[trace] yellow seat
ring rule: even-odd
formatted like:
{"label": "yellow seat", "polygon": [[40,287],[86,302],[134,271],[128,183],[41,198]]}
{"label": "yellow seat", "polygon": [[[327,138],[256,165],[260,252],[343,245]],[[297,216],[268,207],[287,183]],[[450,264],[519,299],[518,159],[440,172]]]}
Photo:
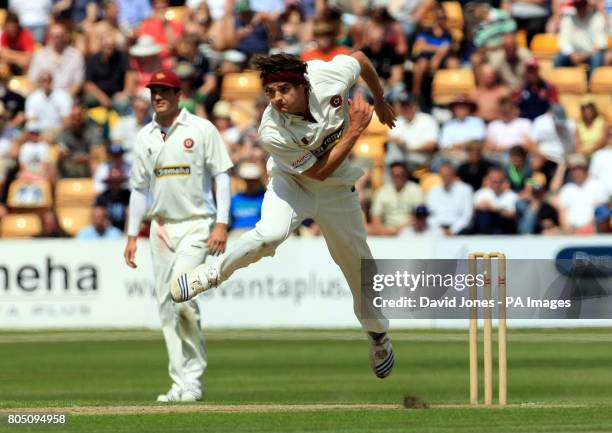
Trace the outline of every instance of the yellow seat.
{"label": "yellow seat", "polygon": [[442,105],[447,104],[460,95],[469,94],[475,87],[475,79],[472,69],[448,69],[446,70],[440,70],[435,73],[433,80],[433,100],[435,104]]}
{"label": "yellow seat", "polygon": [[528,45],[527,40],[527,32],[522,30],[519,30],[516,35],[516,40],[519,47],[527,48]]}
{"label": "yellow seat", "polygon": [[91,207],[65,207],[59,208],[58,206],[57,211],[58,222],[60,226],[65,232],[71,236],[75,236],[80,230],[90,224],[91,224]]}
{"label": "yellow seat", "polygon": [[235,100],[230,103],[230,116],[233,124],[240,128],[246,127],[250,125],[256,121],[256,107],[255,109],[256,101],[253,99],[241,99],[239,100]]}
{"label": "yellow seat", "polygon": [[435,173],[428,173],[424,175],[419,179],[419,184],[423,192],[427,193],[431,189],[442,184],[442,180],[439,174]]}
{"label": "yellow seat", "polygon": [[36,213],[26,213],[24,214],[7,214],[0,223],[1,235],[2,238],[31,238],[40,234],[42,230],[42,226],[40,218]]}
{"label": "yellow seat", "polygon": [[612,66],[603,67],[603,66],[594,70],[591,77],[591,89],[592,93],[598,93],[612,94]]}
{"label": "yellow seat", "polygon": [[534,56],[539,59],[549,59],[554,57],[560,51],[559,40],[559,35],[555,33],[543,33],[537,34],[532,39],[530,48]]}
{"label": "yellow seat", "polygon": [[463,29],[464,18],[463,14],[463,10],[460,2],[456,1],[446,1],[441,4],[443,8],[447,17],[448,22],[450,29]]}
{"label": "yellow seat", "polygon": [[587,87],[586,73],[584,67],[560,67],[542,71],[542,77],[556,86],[560,94],[561,93],[578,94],[582,95],[587,92]]}
{"label": "yellow seat", "polygon": [[224,76],[221,91],[221,98],[225,100],[233,100],[256,99],[262,93],[262,85],[259,77],[259,73],[255,71],[245,71],[240,73],[230,73]]}
{"label": "yellow seat", "polygon": [[559,97],[561,105],[565,108],[567,115],[574,120],[579,120],[581,116],[581,102],[585,96],[590,97],[593,100],[598,111],[600,113],[605,117],[609,109],[612,105],[612,96],[609,94],[591,94],[583,96],[574,94],[560,94]]}
{"label": "yellow seat", "polygon": [[173,20],[181,22],[183,22],[188,12],[188,7],[184,6],[177,6],[175,7],[168,7],[166,11],[165,16],[166,20]]}
{"label": "yellow seat", "polygon": [[10,90],[21,95],[21,96],[26,97],[35,89],[35,84],[30,81],[26,76],[13,76],[10,80],[8,86]]}
{"label": "yellow seat", "polygon": [[375,165],[381,166],[384,165],[384,157],[385,151],[384,147],[386,139],[386,136],[377,136],[372,135],[368,136],[361,136],[353,147],[353,153],[357,156],[368,158],[374,161]]}
{"label": "yellow seat", "polygon": [[64,179],[60,179],[56,184],[55,199],[56,207],[87,207],[93,205],[96,195],[93,179],[89,178],[68,178]]}
{"label": "yellow seat", "polygon": [[17,179],[10,183],[7,199],[7,205],[13,209],[43,209],[50,208],[52,204],[51,183],[46,180],[33,181]]}
{"label": "yellow seat", "polygon": [[386,137],[390,129],[378,119],[376,113],[374,113],[370,122],[364,131],[362,135],[378,135]]}

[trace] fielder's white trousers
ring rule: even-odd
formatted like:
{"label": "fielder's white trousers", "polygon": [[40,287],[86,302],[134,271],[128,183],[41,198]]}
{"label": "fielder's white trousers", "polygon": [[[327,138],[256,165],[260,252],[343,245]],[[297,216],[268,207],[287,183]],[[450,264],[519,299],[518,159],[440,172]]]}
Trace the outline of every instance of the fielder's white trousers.
{"label": "fielder's white trousers", "polygon": [[283,174],[274,174],[271,178],[262,204],[261,219],[253,229],[239,237],[231,250],[218,262],[218,270],[221,282],[227,279],[236,271],[258,261],[263,257],[273,255],[276,249],[305,219],[312,218],[319,224],[332,258],[341,269],[352,292],[354,312],[365,330],[380,333],[385,332],[388,328],[388,321],[370,310],[362,319],[361,292],[361,259],[373,258],[366,242],[366,231],[357,193],[351,185],[332,185]]}
{"label": "fielder's white trousers", "polygon": [[187,272],[205,260],[207,252],[206,242],[208,239],[213,222],[212,218],[200,218],[176,222],[153,221],[151,225],[150,238],[157,297],[162,328],[169,359],[169,374],[173,382],[182,389],[189,388],[201,389],[201,378],[207,365],[207,360],[204,341],[201,330],[200,313],[197,303],[193,301],[177,304],[172,301],[170,293],[170,284],[180,273]]}

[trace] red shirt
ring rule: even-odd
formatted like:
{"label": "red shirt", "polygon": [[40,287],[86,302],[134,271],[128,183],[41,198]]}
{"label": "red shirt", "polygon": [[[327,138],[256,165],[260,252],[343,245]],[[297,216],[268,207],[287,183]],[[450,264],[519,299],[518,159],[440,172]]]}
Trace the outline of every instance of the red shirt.
{"label": "red shirt", "polygon": [[337,55],[344,54],[351,54],[351,50],[347,47],[343,45],[336,45],[329,52],[324,52],[316,48],[311,49],[303,52],[301,57],[303,61],[317,60],[330,61]]}
{"label": "red shirt", "polygon": [[[166,36],[166,31],[164,27],[164,21],[156,18],[150,18],[143,21],[140,28],[140,35],[150,35],[155,41],[155,42],[163,47],[161,54],[161,56],[165,58],[171,55],[171,48]],[[184,27],[182,23],[178,21],[172,20],[167,22],[167,24],[170,28],[173,34],[178,38],[182,38],[184,31]]]}
{"label": "red shirt", "polygon": [[13,50],[25,52],[34,52],[36,45],[36,43],[32,34],[28,29],[22,28],[16,38],[9,38],[5,31],[0,37],[0,46],[4,48],[8,48]]}

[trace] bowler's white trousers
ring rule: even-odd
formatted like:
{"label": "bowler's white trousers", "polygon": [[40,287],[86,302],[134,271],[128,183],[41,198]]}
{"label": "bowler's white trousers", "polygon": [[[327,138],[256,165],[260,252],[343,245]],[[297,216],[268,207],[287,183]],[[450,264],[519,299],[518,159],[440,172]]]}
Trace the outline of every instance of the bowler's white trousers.
{"label": "bowler's white trousers", "polygon": [[150,239],[158,305],[163,333],[169,358],[169,374],[173,382],[182,389],[191,388],[201,389],[201,378],[207,365],[206,352],[200,324],[200,313],[196,300],[178,304],[172,301],[170,293],[170,282],[181,273],[190,271],[205,260],[207,253],[207,242],[213,222],[213,218],[196,218],[175,222],[156,220],[151,223]]}
{"label": "bowler's white trousers", "polygon": [[239,237],[233,247],[218,263],[219,282],[226,280],[237,270],[258,261],[263,257],[273,255],[276,249],[305,219],[312,218],[319,224],[332,258],[341,269],[352,292],[354,312],[365,330],[380,333],[385,332],[388,328],[388,321],[370,310],[362,319],[361,302],[361,259],[373,258],[366,242],[366,233],[363,216],[355,189],[349,185],[333,185],[287,174],[275,173],[271,178],[263,200],[260,220],[253,229]]}

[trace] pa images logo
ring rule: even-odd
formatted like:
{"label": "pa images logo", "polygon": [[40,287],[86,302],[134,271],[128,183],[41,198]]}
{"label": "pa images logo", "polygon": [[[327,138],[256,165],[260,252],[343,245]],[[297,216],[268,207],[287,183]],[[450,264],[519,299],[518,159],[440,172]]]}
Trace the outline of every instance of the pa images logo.
{"label": "pa images logo", "polygon": [[342,102],[342,97],[339,95],[334,95],[330,100],[330,105],[335,108],[337,108],[341,106]]}

